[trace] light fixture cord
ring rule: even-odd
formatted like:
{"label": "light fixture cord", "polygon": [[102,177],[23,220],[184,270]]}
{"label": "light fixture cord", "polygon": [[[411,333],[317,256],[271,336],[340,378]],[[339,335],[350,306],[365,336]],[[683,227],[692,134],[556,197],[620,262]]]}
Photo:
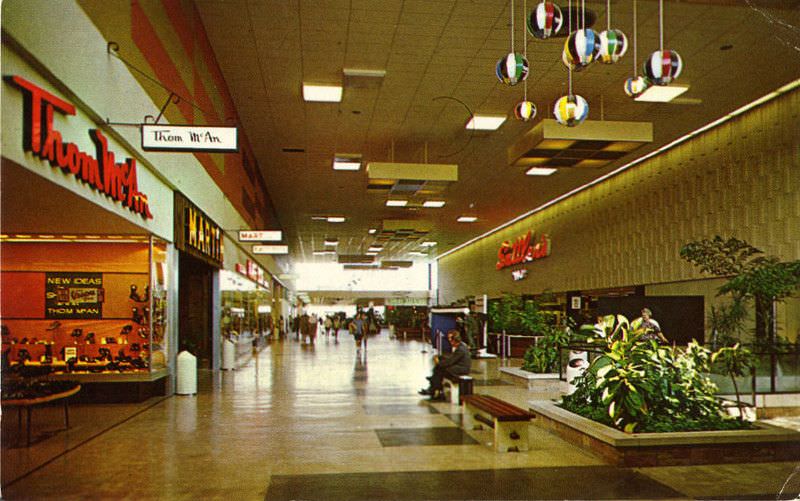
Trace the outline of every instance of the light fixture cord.
{"label": "light fixture cord", "polygon": [[581,29],[585,29],[585,0],[581,0]]}
{"label": "light fixture cord", "polygon": [[[522,27],[521,32],[522,30],[522,36],[525,60],[527,61],[527,44],[525,22],[525,18],[527,11],[527,0],[523,0],[523,20]],[[527,101],[527,77],[524,81],[524,101]]]}
{"label": "light fixture cord", "polygon": [[511,53],[515,53],[514,27],[514,1],[510,0],[511,22]]}
{"label": "light fixture cord", "polygon": [[660,50],[663,56],[663,46],[664,48],[663,39],[663,0],[659,0],[659,16],[660,38]]}
{"label": "light fixture cord", "polygon": [[636,78],[637,74],[637,18],[637,0],[633,0],[633,77]]}
{"label": "light fixture cord", "polygon": [[611,4],[610,0],[607,0],[607,30],[610,31],[611,29]]}
{"label": "light fixture cord", "polygon": [[[572,97],[572,65],[568,65],[568,95]],[[573,16],[572,5],[572,1],[568,0],[568,12],[570,12],[570,25],[569,30],[571,35],[573,31],[572,26]],[[577,19],[575,24],[577,30]]]}

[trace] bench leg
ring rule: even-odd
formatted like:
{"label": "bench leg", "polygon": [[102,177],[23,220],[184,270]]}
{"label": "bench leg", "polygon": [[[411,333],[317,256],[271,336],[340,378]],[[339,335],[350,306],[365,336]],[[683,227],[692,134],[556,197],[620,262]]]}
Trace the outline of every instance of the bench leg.
{"label": "bench leg", "polygon": [[443,390],[450,403],[460,404],[460,399],[459,384],[454,383],[447,379],[444,379],[443,384]]}
{"label": "bench leg", "polygon": [[462,419],[463,425],[464,430],[478,430],[483,428],[479,421],[475,420],[474,415],[476,410],[465,404],[463,407],[463,415]]}
{"label": "bench leg", "polygon": [[500,422],[495,419],[494,435],[495,449],[498,452],[506,452],[515,450],[520,452],[529,450],[529,438],[528,429],[529,421]]}

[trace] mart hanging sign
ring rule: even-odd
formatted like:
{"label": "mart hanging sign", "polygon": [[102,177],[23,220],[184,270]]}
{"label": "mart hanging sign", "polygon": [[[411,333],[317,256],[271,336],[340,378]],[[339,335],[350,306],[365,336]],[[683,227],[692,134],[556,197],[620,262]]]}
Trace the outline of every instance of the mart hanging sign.
{"label": "mart hanging sign", "polygon": [[52,167],[59,167],[96,191],[115,201],[120,202],[122,206],[146,219],[152,219],[147,195],[138,191],[136,159],[128,158],[117,164],[114,152],[108,151],[108,140],[98,128],[87,131],[95,145],[94,155],[80,150],[76,144],[66,142],[59,131],[54,129],[53,118],[55,112],[67,115],[76,115],[75,106],[61,99],[19,76],[4,77],[9,82],[24,93],[23,148],[42,160],[47,160]]}
{"label": "mart hanging sign", "polygon": [[546,257],[550,255],[551,247],[550,237],[546,234],[542,234],[537,242],[533,243],[533,233],[529,230],[526,235],[517,238],[514,242],[508,241],[504,241],[498,250],[497,257],[496,269],[501,270],[507,267],[525,263]]}

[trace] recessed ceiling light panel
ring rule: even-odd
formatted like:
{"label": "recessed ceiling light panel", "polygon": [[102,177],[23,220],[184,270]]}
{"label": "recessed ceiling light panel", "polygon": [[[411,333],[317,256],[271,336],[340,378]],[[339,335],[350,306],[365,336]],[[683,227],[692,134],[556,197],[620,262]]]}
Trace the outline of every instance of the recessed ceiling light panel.
{"label": "recessed ceiling light panel", "polygon": [[408,200],[387,200],[386,202],[386,206],[389,207],[404,207],[408,204]]}
{"label": "recessed ceiling light panel", "polygon": [[674,84],[665,86],[654,85],[650,87],[637,97],[635,99],[636,101],[643,102],[669,102],[684,93],[689,89],[689,85]]}
{"label": "recessed ceiling light panel", "polygon": [[341,86],[327,85],[321,85],[307,84],[303,83],[303,97],[306,102],[341,102],[343,89]]}
{"label": "recessed ceiling light panel", "polygon": [[526,171],[526,175],[533,176],[548,176],[556,172],[558,170],[554,168],[538,167],[533,167]]}
{"label": "recessed ceiling light panel", "polygon": [[506,120],[506,116],[473,115],[466,125],[466,129],[471,130],[497,130]]}
{"label": "recessed ceiling light panel", "polygon": [[326,218],[327,222],[332,223],[342,223],[346,221],[346,217],[336,216],[330,216]]}
{"label": "recessed ceiling light panel", "polygon": [[446,202],[442,200],[428,200],[423,203],[423,207],[432,208],[440,208],[446,205]]}
{"label": "recessed ceiling light panel", "polygon": [[477,221],[477,217],[473,216],[461,216],[457,218],[457,222],[468,223],[469,223]]}

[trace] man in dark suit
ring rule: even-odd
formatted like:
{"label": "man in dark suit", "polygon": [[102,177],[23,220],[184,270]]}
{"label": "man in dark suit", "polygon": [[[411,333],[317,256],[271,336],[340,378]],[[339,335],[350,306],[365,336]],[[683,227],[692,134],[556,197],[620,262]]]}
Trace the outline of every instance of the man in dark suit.
{"label": "man in dark suit", "polygon": [[443,379],[446,377],[455,380],[460,376],[469,374],[471,365],[471,358],[467,346],[461,342],[461,337],[457,330],[452,330],[448,332],[448,339],[452,348],[452,352],[448,355],[440,357],[434,357],[435,364],[432,376],[429,377],[430,384],[429,388],[420,390],[420,395],[429,395],[432,400],[444,400],[443,387]]}

